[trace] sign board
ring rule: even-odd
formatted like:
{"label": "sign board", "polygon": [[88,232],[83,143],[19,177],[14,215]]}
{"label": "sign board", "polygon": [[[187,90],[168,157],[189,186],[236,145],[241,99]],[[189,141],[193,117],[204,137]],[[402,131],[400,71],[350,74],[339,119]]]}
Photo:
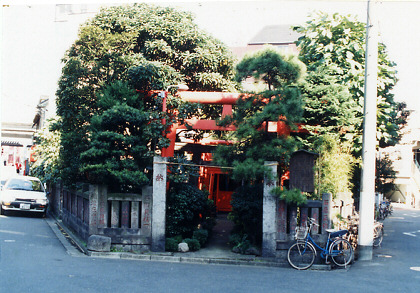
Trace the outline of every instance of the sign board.
{"label": "sign board", "polygon": [[289,187],[290,189],[297,188],[303,192],[307,192],[311,193],[315,191],[314,182],[314,171],[315,161],[318,154],[310,152],[303,150],[301,150],[293,153],[290,162],[290,176]]}

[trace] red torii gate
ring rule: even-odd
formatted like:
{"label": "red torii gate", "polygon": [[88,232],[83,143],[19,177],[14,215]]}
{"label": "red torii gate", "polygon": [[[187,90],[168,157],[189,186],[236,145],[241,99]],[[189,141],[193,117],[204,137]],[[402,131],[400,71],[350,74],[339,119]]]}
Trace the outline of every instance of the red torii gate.
{"label": "red torii gate", "polygon": [[[184,101],[195,103],[208,104],[223,105],[221,117],[224,117],[232,114],[232,106],[236,104],[238,100],[246,94],[239,93],[217,92],[184,91],[180,91],[176,94]],[[186,119],[185,122],[192,126],[192,129],[201,130],[209,130],[232,131],[236,129],[234,126],[223,127],[216,124],[216,120],[192,119]],[[185,125],[177,123],[174,123],[169,129],[169,133],[165,136],[170,139],[170,146],[162,150],[162,157],[173,157],[174,155],[175,143],[177,130],[187,129]],[[290,135],[291,129],[282,121],[276,121],[274,122],[269,122],[268,129],[269,132],[277,132],[278,135]],[[165,90],[163,98],[163,110],[166,111],[166,101],[168,92]]]}
{"label": "red torii gate", "polygon": [[[209,196],[215,203],[218,211],[231,211],[231,196],[233,192],[230,187],[226,186],[221,187],[220,185],[225,172],[218,167],[212,166],[202,166],[200,169],[200,175],[198,185],[199,189],[206,188],[209,192]],[[223,106],[221,117],[232,114],[232,106],[236,104],[238,100],[247,95],[239,93],[215,92],[179,91],[176,95],[184,101],[194,103],[221,105]],[[225,127],[217,125],[216,120],[194,119],[185,119],[184,121],[188,123],[192,129],[201,130],[233,131],[237,128],[231,125]],[[168,148],[162,149],[161,157],[173,157],[174,155],[177,130],[183,130],[188,128],[183,124],[175,123],[168,128],[166,137],[170,139],[170,144]],[[268,131],[282,135],[288,136],[291,132],[290,127],[284,121],[280,121],[268,122]],[[166,102],[168,94],[167,90],[159,93],[163,100],[163,111],[167,111]],[[201,142],[202,145],[214,145],[221,142],[216,141]],[[212,159],[208,154],[201,158],[207,161]],[[298,124],[299,131],[303,131]],[[166,120],[161,122],[165,124]]]}

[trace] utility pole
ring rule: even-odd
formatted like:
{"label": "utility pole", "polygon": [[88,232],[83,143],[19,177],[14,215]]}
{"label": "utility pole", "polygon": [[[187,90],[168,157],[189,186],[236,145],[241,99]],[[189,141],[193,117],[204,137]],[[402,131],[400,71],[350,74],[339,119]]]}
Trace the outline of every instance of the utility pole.
{"label": "utility pole", "polygon": [[358,238],[359,250],[359,260],[372,260],[373,229],[374,225],[375,199],[375,178],[376,124],[377,95],[378,45],[378,24],[375,17],[375,6],[378,4],[376,0],[369,0],[367,10],[366,49],[365,64],[364,109],[363,143],[361,188],[360,199],[360,222]]}
{"label": "utility pole", "polygon": [[[3,26],[2,28],[3,20],[3,12],[4,6],[1,6],[0,9],[0,146],[1,150],[3,150],[1,146],[2,136],[2,119],[3,119],[1,114],[2,110],[2,85],[2,44]],[[3,151],[0,156],[1,160],[0,161],[1,164],[3,164]],[[0,176],[2,175],[1,172],[2,172],[0,168]]]}

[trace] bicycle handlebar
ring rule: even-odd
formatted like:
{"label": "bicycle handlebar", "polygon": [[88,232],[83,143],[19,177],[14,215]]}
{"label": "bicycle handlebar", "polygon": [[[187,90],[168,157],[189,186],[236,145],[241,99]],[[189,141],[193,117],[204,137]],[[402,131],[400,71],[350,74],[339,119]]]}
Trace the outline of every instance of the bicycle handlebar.
{"label": "bicycle handlebar", "polygon": [[310,224],[310,225],[314,225],[319,227],[320,226],[314,218],[308,218],[308,220]]}

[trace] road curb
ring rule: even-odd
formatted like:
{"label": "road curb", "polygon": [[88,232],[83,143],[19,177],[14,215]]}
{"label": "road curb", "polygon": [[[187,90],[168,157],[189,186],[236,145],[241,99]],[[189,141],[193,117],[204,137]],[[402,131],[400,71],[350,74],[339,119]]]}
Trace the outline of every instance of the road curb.
{"label": "road curb", "polygon": [[187,257],[167,255],[160,255],[156,253],[143,254],[139,254],[123,252],[99,252],[89,251],[87,256],[99,258],[122,259],[149,261],[169,262],[176,263],[206,264],[229,265],[259,266],[268,267],[288,267],[288,264],[282,262],[272,261],[250,260],[240,260],[219,258],[201,257]]}
{"label": "road curb", "polygon": [[45,220],[66,250],[67,253],[72,256],[86,256],[87,250],[83,249],[83,244],[79,243],[77,237],[74,236],[71,231],[70,231],[58,220],[48,216]]}
{"label": "road curb", "polygon": [[[50,215],[51,216],[45,219],[48,224],[56,235],[59,240],[63,245],[69,255],[74,256],[85,256],[97,258],[119,259],[145,261],[151,261],[175,263],[202,264],[251,266],[260,267],[281,267],[288,268],[290,267],[287,262],[276,259],[261,258],[243,259],[220,258],[185,256],[173,255],[170,253],[156,253],[150,252],[142,254],[123,252],[101,252],[89,251],[83,243],[59,220]],[[314,264],[309,270],[331,270],[331,265]]]}

